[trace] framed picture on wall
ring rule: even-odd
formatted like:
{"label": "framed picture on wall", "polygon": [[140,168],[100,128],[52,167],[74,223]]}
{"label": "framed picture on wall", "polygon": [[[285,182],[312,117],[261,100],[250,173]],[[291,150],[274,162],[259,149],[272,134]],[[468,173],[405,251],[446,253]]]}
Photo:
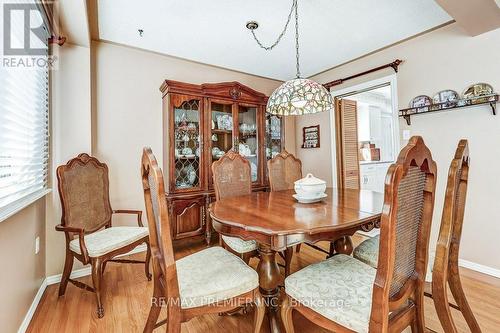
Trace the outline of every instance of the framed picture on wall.
{"label": "framed picture on wall", "polygon": [[319,124],[314,126],[303,127],[303,141],[302,148],[319,148],[320,146],[320,128]]}

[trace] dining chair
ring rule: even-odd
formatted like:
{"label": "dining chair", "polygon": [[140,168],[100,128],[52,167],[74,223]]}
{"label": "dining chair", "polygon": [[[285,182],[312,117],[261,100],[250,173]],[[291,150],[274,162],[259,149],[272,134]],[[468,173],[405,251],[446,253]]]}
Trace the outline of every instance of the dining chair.
{"label": "dining chair", "polygon": [[[469,152],[467,140],[463,139],[459,142],[449,169],[440,229],[434,260],[431,277],[429,282],[432,293],[425,293],[426,296],[433,298],[438,316],[445,332],[458,332],[451,316],[450,307],[461,311],[469,327],[472,332],[481,332],[480,328],[468,303],[461,283],[458,266],[459,251],[463,222],[468,181],[469,163]],[[353,256],[375,268],[378,264],[378,257],[379,237],[374,237],[363,242],[355,249]],[[447,292],[448,284],[454,298],[458,305],[449,302]]]}
{"label": "dining chair", "polygon": [[337,332],[399,332],[410,326],[413,332],[425,332],[424,313],[424,288],[427,265],[429,239],[433,208],[436,179],[436,165],[429,150],[421,137],[414,136],[400,153],[396,162],[390,166],[385,182],[384,207],[381,217],[381,241],[378,270],[350,256],[338,254],[327,260],[308,266],[285,279],[285,288],[286,296],[281,310],[285,328],[288,333],[294,332],[292,317],[293,310],[297,310],[307,318],[323,328]]}
{"label": "dining chair", "polygon": [[267,162],[269,181],[271,191],[278,191],[294,189],[294,182],[302,178],[302,165],[301,160],[296,157],[285,150],[281,152]]}
{"label": "dining chair", "polygon": [[[251,167],[249,161],[233,150],[232,149],[211,165],[215,192],[216,200],[220,200],[229,197],[247,195],[251,194]],[[237,237],[233,237],[222,235],[219,239],[221,246],[239,256],[248,264],[251,257],[258,257],[257,244],[255,240],[244,240]]]}
{"label": "dining chair", "polygon": [[440,229],[437,244],[432,274],[432,296],[438,317],[445,332],[454,333],[458,332],[450,311],[452,306],[448,299],[448,285],[458,306],[453,306],[461,312],[472,333],[482,332],[467,301],[461,282],[458,265],[460,243],[464,216],[469,170],[469,152],[467,140],[462,139],[459,143],[449,169]]}
{"label": "dining chair", "polygon": [[[285,150],[281,152],[267,162],[268,173],[270,188],[271,191],[280,191],[294,189],[294,182],[302,178],[302,164],[300,160]],[[285,250],[283,255],[280,251],[280,256],[282,256],[285,262],[285,277],[290,274],[290,267],[293,256],[293,247],[290,247]],[[296,251],[299,252],[301,244],[296,245]],[[312,244],[310,246],[316,248],[318,247]]]}
{"label": "dining chair", "polygon": [[[211,247],[184,257],[176,261],[174,255],[172,241],[171,228],[165,195],[163,175],[150,148],[144,148],[142,157],[141,168],[142,182],[147,216],[150,233],[150,239],[153,262],[154,287],[150,310],[145,327],[143,332],[151,332],[156,328],[166,324],[168,333],[181,333],[181,323],[201,315],[231,311],[244,305],[255,304],[254,333],[260,332],[265,311],[264,303],[259,291],[259,282],[257,272],[244,263],[240,258],[220,247]],[[167,312],[167,319],[158,322],[158,318],[163,306]]]}
{"label": "dining chair", "polygon": [[[58,189],[62,207],[62,214],[61,223],[54,228],[65,233],[66,243],[66,255],[64,268],[59,289],[59,296],[64,296],[68,282],[78,287],[95,293],[97,302],[97,314],[100,319],[105,315],[101,297],[102,280],[107,262],[129,263],[145,263],[145,272],[147,279],[151,281],[151,275],[149,271],[150,251],[148,232],[148,228],[144,227],[141,219],[142,211],[134,210],[112,210],[109,197],[109,187],[108,168],[106,164],[100,162],[95,158],[83,153],[57,168]],[[73,265],[74,257],[85,265],[90,263],[92,268],[92,274],[93,288],[81,282],[70,278]],[[132,214],[137,216],[138,227],[126,226],[112,226],[112,218],[113,214]],[[127,253],[142,243],[146,243],[147,249],[145,261],[121,259],[114,258]]]}

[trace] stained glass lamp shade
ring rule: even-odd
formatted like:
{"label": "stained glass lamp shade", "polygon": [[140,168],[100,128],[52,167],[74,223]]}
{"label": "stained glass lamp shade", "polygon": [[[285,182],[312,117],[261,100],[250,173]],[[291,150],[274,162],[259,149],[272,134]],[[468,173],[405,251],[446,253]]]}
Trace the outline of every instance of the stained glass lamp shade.
{"label": "stained glass lamp shade", "polygon": [[332,95],[321,85],[309,79],[297,78],[285,82],[273,92],[268,101],[267,106],[267,112],[276,115],[286,116],[291,115],[299,115],[310,114],[333,110],[334,107]]}

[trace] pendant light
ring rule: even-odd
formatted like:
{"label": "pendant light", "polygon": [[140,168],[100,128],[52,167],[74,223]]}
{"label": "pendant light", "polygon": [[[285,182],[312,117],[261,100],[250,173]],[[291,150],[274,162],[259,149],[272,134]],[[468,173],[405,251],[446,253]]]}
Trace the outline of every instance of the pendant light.
{"label": "pendant light", "polygon": [[311,80],[302,78],[300,74],[298,24],[298,9],[297,0],[292,0],[292,6],[286,23],[283,30],[276,41],[270,46],[264,46],[255,35],[255,31],[258,27],[258,23],[254,21],[249,22],[245,25],[251,32],[255,40],[260,47],[268,51],[273,49],[281,40],[287,29],[293,12],[295,14],[295,33],[296,55],[296,78],[285,82],[272,93],[268,100],[266,111],[271,114],[285,116],[310,114],[333,110],[334,106],[333,99],[328,90],[323,86]]}

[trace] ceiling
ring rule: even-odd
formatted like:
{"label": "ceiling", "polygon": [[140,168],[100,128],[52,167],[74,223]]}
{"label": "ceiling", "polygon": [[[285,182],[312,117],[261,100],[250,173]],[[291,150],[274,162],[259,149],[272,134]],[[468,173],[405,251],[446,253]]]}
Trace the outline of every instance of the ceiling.
{"label": "ceiling", "polygon": [[[255,34],[266,44],[274,42],[284,25],[291,6],[291,0],[220,0],[210,1],[188,0],[150,0],[146,1],[128,0],[100,0],[98,6],[99,39],[149,50],[194,61],[285,81],[295,76],[295,62],[294,27],[292,22],[281,43],[271,51],[260,49],[245,26],[247,21],[256,20],[260,25]],[[450,16],[432,0],[299,0],[300,53],[302,77],[307,77],[438,26],[451,20]],[[143,37],[139,36],[138,29],[144,30]]]}

